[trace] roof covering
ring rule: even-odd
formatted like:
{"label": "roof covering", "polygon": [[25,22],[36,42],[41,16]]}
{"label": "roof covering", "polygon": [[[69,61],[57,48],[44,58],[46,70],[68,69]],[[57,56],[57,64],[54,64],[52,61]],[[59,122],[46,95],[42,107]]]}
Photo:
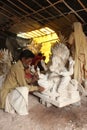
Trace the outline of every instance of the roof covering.
{"label": "roof covering", "polygon": [[47,27],[44,28],[41,28],[41,29],[29,32],[23,33],[16,34],[18,35],[16,36],[22,37],[27,39],[32,38],[36,38],[41,37],[47,35],[54,34],[56,32],[51,29]]}
{"label": "roof covering", "polygon": [[[85,33],[87,33],[87,0],[0,0],[0,30],[3,31],[9,31],[14,33],[25,32],[33,31],[41,28],[45,26],[47,26],[55,30],[55,31],[59,30],[64,32],[67,30],[70,30],[70,26],[71,27],[73,22],[78,21],[80,21],[83,25]],[[68,32],[69,35],[69,31]]]}

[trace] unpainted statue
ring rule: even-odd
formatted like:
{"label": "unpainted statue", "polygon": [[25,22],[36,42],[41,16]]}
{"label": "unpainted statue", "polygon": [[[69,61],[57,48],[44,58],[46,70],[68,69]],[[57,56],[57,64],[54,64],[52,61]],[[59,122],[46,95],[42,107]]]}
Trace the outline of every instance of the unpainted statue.
{"label": "unpainted statue", "polygon": [[[39,67],[38,69],[37,69],[39,77],[38,83],[39,85],[44,87],[46,89],[41,93],[37,93],[36,91],[35,95],[39,96],[42,103],[47,105],[48,106],[54,105],[58,107],[63,107],[67,105],[75,103],[80,101],[80,97],[78,89],[79,85],[79,84],[76,80],[71,78],[71,77],[73,74],[73,70],[74,62],[71,56],[70,55],[69,49],[63,44],[62,43],[58,44],[58,42],[52,49],[52,55],[50,61],[51,59],[51,64],[48,69],[49,71],[45,72],[47,73],[45,74],[40,73]],[[66,65],[68,62],[68,67],[66,67]]]}
{"label": "unpainted statue", "polygon": [[8,49],[3,49],[5,50],[0,50],[0,86],[2,86],[2,84],[5,78],[7,73],[8,73],[11,66],[12,56],[11,52],[8,51]]}

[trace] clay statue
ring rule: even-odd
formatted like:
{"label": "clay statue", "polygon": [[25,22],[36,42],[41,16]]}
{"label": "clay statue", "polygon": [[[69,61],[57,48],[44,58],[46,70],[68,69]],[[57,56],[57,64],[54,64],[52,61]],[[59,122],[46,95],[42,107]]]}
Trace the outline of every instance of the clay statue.
{"label": "clay statue", "polygon": [[[61,107],[74,103],[80,101],[80,96],[78,90],[79,85],[77,81],[76,80],[71,78],[72,74],[73,74],[73,70],[74,62],[70,54],[68,49],[64,44],[60,43],[61,44],[56,44],[52,49],[52,55],[50,61],[51,59],[51,65],[49,67],[49,71],[44,74],[40,73],[39,67],[38,69],[37,69],[39,77],[38,83],[39,85],[44,87],[46,89],[40,94],[41,93],[37,93],[37,97],[38,96],[40,97],[43,104],[47,103],[47,106],[50,106],[52,104],[56,106]],[[69,64],[67,68],[66,66],[67,62]]]}

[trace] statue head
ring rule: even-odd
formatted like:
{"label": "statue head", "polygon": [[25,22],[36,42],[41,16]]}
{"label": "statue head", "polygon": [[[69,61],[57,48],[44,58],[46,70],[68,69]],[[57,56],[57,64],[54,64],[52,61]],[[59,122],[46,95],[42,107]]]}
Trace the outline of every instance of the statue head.
{"label": "statue head", "polygon": [[68,61],[69,55],[70,54],[68,49],[64,44],[60,43],[61,44],[56,44],[52,49],[52,58],[51,56],[52,64],[50,66],[50,71],[57,71],[57,69],[59,69],[65,66],[66,62]]}

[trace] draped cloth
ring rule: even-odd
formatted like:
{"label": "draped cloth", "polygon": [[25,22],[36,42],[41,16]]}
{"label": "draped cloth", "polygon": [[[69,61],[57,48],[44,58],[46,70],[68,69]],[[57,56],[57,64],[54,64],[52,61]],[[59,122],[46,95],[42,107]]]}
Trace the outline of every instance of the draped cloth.
{"label": "draped cloth", "polygon": [[9,113],[15,113],[15,112],[20,115],[27,115],[28,113],[28,97],[29,89],[28,88],[24,86],[25,87],[18,87],[14,90],[13,90],[9,93],[8,94],[6,98],[5,107],[5,111]]}
{"label": "draped cloth", "polygon": [[83,31],[82,26],[80,22],[76,22],[73,24],[74,30],[74,32],[70,35],[69,42],[71,44],[75,44],[75,58],[74,56],[75,60],[74,75],[75,80],[76,79],[81,83],[83,79],[87,79],[87,42],[86,37]]}

